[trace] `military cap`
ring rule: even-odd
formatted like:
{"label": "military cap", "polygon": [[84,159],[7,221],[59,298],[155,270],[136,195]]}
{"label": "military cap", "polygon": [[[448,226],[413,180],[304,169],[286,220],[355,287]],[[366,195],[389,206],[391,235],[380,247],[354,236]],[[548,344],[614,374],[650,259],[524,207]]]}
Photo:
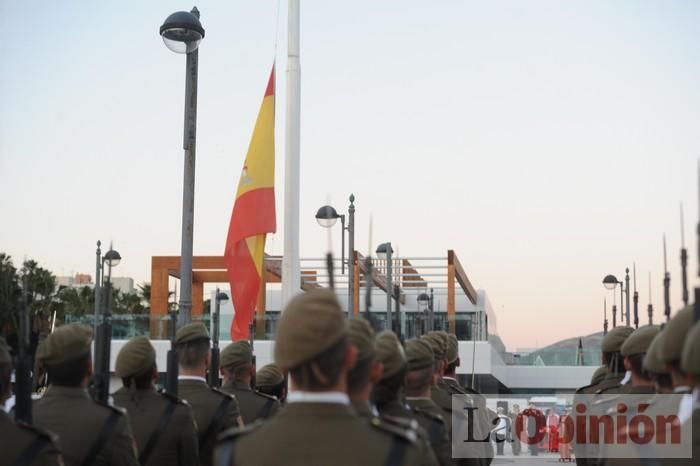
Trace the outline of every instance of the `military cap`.
{"label": "military cap", "polygon": [[75,359],[91,352],[92,332],[92,328],[78,324],[70,324],[58,327],[45,339],[43,344],[38,347],[36,356],[37,360],[45,364],[58,364]]}
{"label": "military cap", "polygon": [[659,331],[652,341],[648,348],[643,361],[643,368],[649,372],[656,374],[667,374],[668,372],[664,363],[661,359],[660,354],[661,346],[664,334],[664,331]]}
{"label": "military cap", "polygon": [[0,364],[11,364],[12,360],[9,347],[6,342],[6,340],[2,337],[0,337]]}
{"label": "military cap", "polygon": [[202,322],[192,322],[180,328],[176,333],[175,344],[178,345],[188,343],[197,340],[208,340],[210,337],[206,327]]}
{"label": "military cap", "polygon": [[441,338],[434,334],[427,334],[429,335],[422,336],[421,339],[430,346],[435,360],[440,360],[444,359],[445,355],[445,348],[442,343]]}
{"label": "military cap", "polygon": [[448,364],[451,364],[456,361],[459,357],[459,343],[457,337],[453,334],[448,334],[447,356]]}
{"label": "military cap", "polygon": [[646,353],[654,337],[658,334],[660,330],[658,326],[650,325],[636,329],[625,341],[621,347],[620,351],[623,356],[630,356],[636,354],[641,354]]}
{"label": "military cap", "polygon": [[444,331],[431,331],[428,335],[435,339],[439,342],[442,354],[446,355],[448,349],[449,341],[449,334]]}
{"label": "military cap", "polygon": [[284,378],[283,372],[281,370],[276,364],[272,363],[262,367],[256,374],[256,386],[263,387],[272,387],[277,385],[283,382]]}
{"label": "military cap", "polygon": [[686,336],[693,324],[693,306],[688,306],[677,312],[675,316],[665,325],[664,330],[665,335],[662,341],[660,354],[661,358],[664,363],[671,363],[679,361],[681,357],[683,346]]}
{"label": "military cap", "polygon": [[375,353],[374,342],[375,335],[373,330],[369,324],[365,319],[360,318],[356,319],[350,320],[347,327],[350,341],[358,350],[358,360],[365,360],[369,358],[374,357]]}
{"label": "military cap", "polygon": [[696,376],[700,375],[700,322],[696,322],[693,326],[686,337],[681,359],[681,368],[687,373]]}
{"label": "military cap", "polygon": [[601,344],[601,351],[608,353],[619,352],[624,342],[634,330],[633,328],[624,326],[614,328],[603,337]]}
{"label": "military cap", "polygon": [[230,344],[221,352],[220,359],[220,366],[226,368],[232,368],[246,364],[252,364],[253,358],[252,348],[247,340],[240,340]]}
{"label": "military cap", "polygon": [[377,360],[383,364],[384,368],[381,380],[384,380],[394,375],[406,366],[407,363],[405,354],[402,346],[395,333],[387,330],[378,334],[375,340],[376,356]]}
{"label": "military cap", "polygon": [[405,352],[409,372],[410,371],[414,371],[434,366],[434,353],[428,338],[419,338],[410,340],[406,343]]}
{"label": "military cap", "polygon": [[283,369],[289,369],[311,360],[342,340],[347,335],[346,326],[346,320],[336,296],[332,291],[325,289],[316,289],[296,296],[288,304],[279,321],[274,352],[275,362]]}
{"label": "military cap", "polygon": [[608,372],[608,370],[606,366],[601,366],[595,370],[591,379],[591,385],[595,385],[599,383],[604,379]]}
{"label": "military cap", "polygon": [[128,341],[121,349],[117,357],[115,364],[115,373],[117,377],[124,378],[144,373],[148,370],[153,368],[156,360],[156,354],[154,349],[148,338],[144,336],[137,336]]}

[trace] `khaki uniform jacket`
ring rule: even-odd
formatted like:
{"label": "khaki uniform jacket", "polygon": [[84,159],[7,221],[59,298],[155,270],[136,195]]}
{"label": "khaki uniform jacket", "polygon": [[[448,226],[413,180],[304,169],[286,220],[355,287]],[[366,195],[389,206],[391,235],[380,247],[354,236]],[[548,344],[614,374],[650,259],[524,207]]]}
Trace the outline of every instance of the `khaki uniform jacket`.
{"label": "khaki uniform jacket", "polygon": [[382,466],[392,464],[389,460],[398,456],[404,460],[397,464],[410,465],[423,465],[422,449],[407,432],[385,423],[376,418],[369,421],[358,416],[350,406],[338,403],[302,402],[287,403],[273,418],[242,429],[233,429],[222,435],[215,457],[215,465],[258,466],[277,466],[281,464],[288,466]]}
{"label": "khaki uniform jacket", "polygon": [[92,400],[85,389],[50,385],[42,398],[36,401],[33,407],[33,424],[57,435],[60,449],[66,466],[80,466],[99,437],[106,422],[112,413],[118,413],[117,421],[112,432],[91,464],[95,466],[107,465],[112,466],[132,466],[137,464],[135,443],[132,436],[128,418],[125,412],[119,408],[100,405]]}
{"label": "khaki uniform jacket", "polygon": [[33,455],[33,459],[26,466],[63,466],[63,461],[57,446],[55,436],[45,431],[27,425],[14,423],[8,414],[0,409],[0,441],[2,445],[2,451],[0,455],[0,466],[16,464],[19,458],[28,454]]}
{"label": "khaki uniform jacket", "polygon": [[232,381],[228,381],[222,386],[221,390],[236,396],[240,408],[241,414],[244,424],[250,424],[259,419],[265,419],[275,414],[280,407],[280,403],[275,397],[252,390],[250,386],[244,383],[236,383]]}
{"label": "khaki uniform jacket", "polygon": [[398,417],[404,416],[416,420],[423,429],[427,432],[428,438],[434,453],[440,465],[445,466],[453,465],[452,452],[452,448],[446,426],[439,409],[430,399],[413,399],[413,402],[405,407],[398,401],[383,405],[380,413]]}
{"label": "khaki uniform jacket", "polygon": [[197,431],[192,411],[188,404],[171,396],[158,393],[154,389],[142,390],[133,390],[123,387],[113,394],[114,404],[126,410],[130,420],[130,424],[136,443],[140,462],[144,449],[164,418],[164,414],[170,405],[175,405],[167,422],[162,430],[157,442],[153,447],[145,463],[141,461],[141,466],[194,466],[199,465]]}
{"label": "khaki uniform jacket", "polygon": [[203,381],[191,379],[179,379],[178,384],[178,396],[188,402],[194,415],[198,431],[199,461],[202,466],[210,466],[212,462],[213,452],[218,434],[234,426],[242,426],[239,408],[236,398],[232,395],[211,388]]}

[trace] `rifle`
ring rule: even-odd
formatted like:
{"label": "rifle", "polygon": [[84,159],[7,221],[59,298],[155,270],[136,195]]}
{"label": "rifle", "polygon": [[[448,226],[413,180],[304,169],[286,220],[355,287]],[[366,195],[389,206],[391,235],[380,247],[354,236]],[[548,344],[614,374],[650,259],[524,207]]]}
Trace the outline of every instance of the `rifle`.
{"label": "rifle", "polygon": [[638,328],[639,321],[638,310],[638,305],[639,297],[638,292],[636,286],[636,263],[633,263],[633,281],[634,283],[633,302],[634,322],[635,328]]}
{"label": "rifle", "polygon": [[209,374],[209,385],[217,389],[220,385],[219,371],[220,361],[219,334],[220,301],[224,299],[223,296],[228,297],[225,293],[221,293],[217,287],[215,294],[215,300],[214,310],[211,314],[211,332],[212,344]]}
{"label": "rifle", "polygon": [[[249,329],[251,352],[253,353],[252,358],[252,363],[253,367],[256,367],[256,356],[254,353],[255,326],[254,324],[256,316],[254,315],[249,325]],[[253,372],[250,383],[251,389],[255,391],[256,389],[256,374],[257,373]]]}
{"label": "rifle", "polygon": [[178,393],[178,355],[175,342],[177,329],[177,311],[174,305],[169,312],[170,316],[169,328],[170,332],[171,347],[167,353],[167,370],[165,384],[165,391],[171,395],[177,397]]}
{"label": "rifle", "polygon": [[376,329],[371,313],[372,291],[373,276],[372,271],[372,262],[371,258],[372,244],[372,217],[370,214],[369,231],[369,248],[367,257],[365,259],[365,283],[366,287],[365,300],[365,316],[371,327]]}
{"label": "rifle", "polygon": [[111,270],[111,265],[108,265],[108,274],[107,281],[104,287],[104,297],[106,301],[102,320],[97,327],[97,333],[95,339],[95,373],[93,377],[92,395],[95,401],[102,404],[108,404],[109,396],[110,366],[110,359],[112,328],[112,317],[111,313],[112,299]]}
{"label": "rifle", "polygon": [[23,278],[23,304],[20,310],[19,319],[19,328],[18,343],[19,349],[16,364],[16,395],[15,416],[16,420],[29,424],[32,422],[32,406],[31,402],[32,382],[31,370],[33,365],[29,347],[30,346],[29,303],[29,281],[26,272]]}
{"label": "rifle", "polygon": [[607,335],[608,329],[607,309],[607,306],[606,299],[604,296],[604,315],[603,332],[604,336]]}
{"label": "rifle", "polygon": [[649,325],[653,325],[653,312],[652,297],[651,292],[652,294],[652,287],[651,272],[649,272],[649,302],[647,310],[648,316],[648,321]]}
{"label": "rifle", "polygon": [[[700,322],[700,287],[695,287],[694,292],[694,322]],[[698,259],[700,260],[700,215],[697,226],[698,252]],[[698,179],[699,209],[700,207],[700,159],[698,162]],[[700,261],[698,263],[698,275],[700,278]]]}
{"label": "rifle", "polygon": [[684,229],[684,225],[683,204],[681,203],[680,211],[681,217],[681,253],[680,260],[681,258],[682,280],[682,297],[684,306],[688,306],[689,293],[688,293],[687,270],[687,263],[688,259],[687,250],[685,246]]}
{"label": "rifle", "polygon": [[670,303],[670,274],[667,268],[666,240],[665,233],[663,239],[664,261],[664,282],[663,280],[664,288],[664,313],[666,317],[667,323],[670,319],[671,310]]}

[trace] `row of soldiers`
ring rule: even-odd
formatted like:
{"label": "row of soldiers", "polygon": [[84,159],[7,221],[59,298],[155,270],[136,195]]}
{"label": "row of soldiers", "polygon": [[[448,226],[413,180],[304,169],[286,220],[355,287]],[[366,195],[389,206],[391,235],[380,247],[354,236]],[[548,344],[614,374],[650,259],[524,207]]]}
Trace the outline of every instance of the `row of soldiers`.
{"label": "row of soldiers", "polygon": [[[187,325],[178,330],[175,341],[179,361],[178,397],[154,390],[158,374],[155,351],[147,337],[137,337],[124,344],[116,359],[115,372],[124,385],[112,394],[112,404],[104,405],[93,402],[86,391],[92,372],[91,349],[92,331],[76,324],[58,327],[37,350],[36,358],[48,374],[49,388],[33,405],[33,427],[13,423],[8,415],[0,412],[0,438],[4,439],[0,465],[204,465],[328,465],[458,465],[489,466],[493,453],[490,442],[483,442],[465,458],[453,458],[451,442],[452,433],[453,417],[458,416],[457,426],[467,421],[464,407],[471,406],[477,418],[471,432],[488,439],[485,400],[480,394],[459,384],[455,375],[459,362],[457,337],[437,331],[402,344],[393,332],[385,331],[376,335],[365,319],[346,320],[334,293],[319,289],[293,298],[280,319],[274,353],[276,363],[266,366],[256,373],[251,346],[246,340],[232,343],[221,352],[222,389],[207,385],[211,338],[201,322]],[[0,402],[8,396],[11,361],[7,349],[0,345]],[[460,395],[463,404],[453,409],[452,395]],[[254,375],[256,389],[250,388]]]}
{"label": "row of soldiers", "polygon": [[[573,406],[586,405],[585,413],[577,416],[603,415],[616,413],[618,403],[627,399],[647,405],[649,412],[656,411],[677,416],[677,424],[687,432],[692,432],[692,452],[689,458],[664,458],[648,448],[636,447],[631,441],[627,450],[617,450],[617,457],[613,458],[606,452],[606,445],[593,443],[578,443],[573,446],[578,466],[633,465],[700,464],[700,322],[695,322],[694,306],[687,306],[678,312],[663,327],[650,325],[634,329],[630,327],[616,327],[603,337],[601,348],[603,365],[594,373],[590,384],[577,390]],[[633,432],[631,424],[624,432],[628,439]],[[635,412],[631,412],[626,414],[630,418]]]}

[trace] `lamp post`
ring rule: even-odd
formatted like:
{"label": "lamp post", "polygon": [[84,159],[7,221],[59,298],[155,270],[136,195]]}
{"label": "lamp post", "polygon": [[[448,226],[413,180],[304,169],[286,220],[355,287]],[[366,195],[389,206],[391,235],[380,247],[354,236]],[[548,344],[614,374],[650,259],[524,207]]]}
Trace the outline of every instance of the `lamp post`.
{"label": "lamp post", "polygon": [[354,202],[355,198],[352,193],[349,197],[350,204],[348,210],[348,223],[346,228],[345,221],[345,214],[341,215],[337,213],[336,209],[328,205],[319,208],[315,217],[320,226],[327,228],[332,228],[340,217],[342,230],[341,241],[341,273],[345,275],[345,267],[346,263],[345,254],[345,232],[348,231],[348,256],[347,263],[349,272],[348,277],[348,318],[354,317],[354,291],[355,287],[354,266],[354,217],[355,209]]}
{"label": "lamp post", "polygon": [[181,249],[179,319],[179,326],[190,322],[191,318],[192,296],[192,260],[194,203],[195,165],[198,63],[198,48],[204,36],[205,32],[199,20],[199,10],[195,7],[189,12],[181,11],[171,14],[160,27],[160,34],[166,46],[173,52],[186,55],[186,75],[184,128],[183,147],[185,152],[184,165]]}
{"label": "lamp post", "polygon": [[392,259],[393,249],[390,242],[386,242],[379,245],[376,250],[378,258],[386,261],[386,292],[387,294],[386,329],[392,329],[392,297],[393,293],[392,276]]}
{"label": "lamp post", "polygon": [[[623,299],[626,295],[626,301],[627,299],[625,318],[626,322],[626,326],[630,326],[629,289],[629,268],[626,269],[627,275],[626,279],[627,283],[627,288],[622,281],[620,281],[613,275],[606,275],[602,282],[605,288],[609,290],[615,290],[618,284],[621,290],[620,295],[620,312],[623,312]],[[613,327],[615,327],[615,318],[613,318]]]}
{"label": "lamp post", "polygon": [[100,240],[97,241],[96,258],[96,271],[95,278],[94,301],[94,334],[98,333],[97,332],[98,318],[100,314],[101,296],[101,242]]}
{"label": "lamp post", "polygon": [[[95,368],[94,397],[96,401],[106,403],[109,396],[109,370],[111,346],[112,326],[111,304],[112,300],[111,280],[112,272],[112,268],[118,266],[121,260],[121,255],[110,247],[110,248],[101,259],[100,273],[103,282],[102,284],[105,295],[105,306],[98,326],[97,324],[95,338]],[[107,271],[106,282],[104,279],[104,269],[106,263]]]}

